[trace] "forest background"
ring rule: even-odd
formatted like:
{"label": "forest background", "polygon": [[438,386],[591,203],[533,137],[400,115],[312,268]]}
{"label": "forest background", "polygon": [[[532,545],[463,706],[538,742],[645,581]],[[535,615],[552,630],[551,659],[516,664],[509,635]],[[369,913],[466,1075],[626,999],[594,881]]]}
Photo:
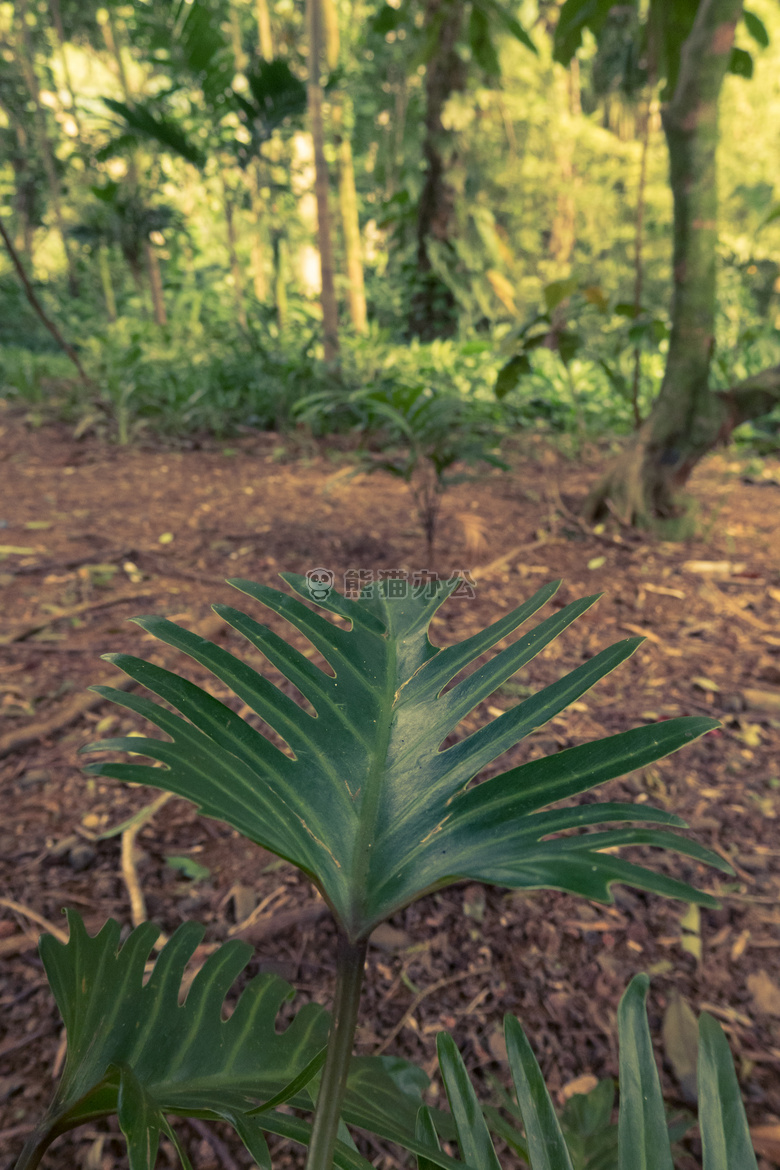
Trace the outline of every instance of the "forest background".
{"label": "forest background", "polygon": [[[317,434],[356,430],[392,444],[427,426],[425,451],[442,446],[442,429],[461,438],[457,455],[490,454],[504,435],[530,428],[569,436],[576,447],[596,435],[625,435],[647,418],[668,370],[672,299],[673,198],[662,118],[669,109],[695,16],[732,20],[714,146],[718,144],[718,230],[704,242],[717,258],[717,303],[702,362],[712,395],[768,369],[774,376],[760,403],[717,423],[704,448],[752,414],[759,418],[738,432],[766,451],[776,447],[780,291],[777,127],[780,123],[780,12],[772,0],[732,3],[631,4],[422,0],[378,2],[223,0],[100,6],[63,0],[0,4],[0,210],[7,244],[0,260],[0,377],[5,395],[28,403],[33,424],[55,414],[71,422],[78,437],[96,430],[124,443],[151,429],[175,437],[303,427]],[[623,517],[668,510],[655,485],[638,504],[629,492],[611,493]],[[715,190],[715,166],[700,181]]]}

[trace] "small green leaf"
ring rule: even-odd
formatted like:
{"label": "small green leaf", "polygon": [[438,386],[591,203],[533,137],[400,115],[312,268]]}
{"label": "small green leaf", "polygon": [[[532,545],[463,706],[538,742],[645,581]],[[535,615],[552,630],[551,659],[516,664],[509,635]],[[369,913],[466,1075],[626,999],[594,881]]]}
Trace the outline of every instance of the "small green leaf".
{"label": "small green leaf", "polygon": [[527,353],[523,352],[510,358],[499,371],[497,375],[494,390],[496,397],[500,400],[506,397],[510,392],[516,388],[522,378],[531,373],[532,369],[531,363]]}
{"label": "small green leaf", "polygon": [[544,300],[548,312],[550,313],[577,290],[579,282],[572,278],[552,282],[546,285],[543,291]]}
{"label": "small green leaf", "polygon": [[732,47],[728,68],[728,72],[747,79],[753,78],[754,66],[752,55],[745,50],[737,47]]}
{"label": "small green leaf", "polygon": [[186,877],[195,882],[207,879],[210,875],[210,869],[200,864],[191,857],[184,855],[168,855],[166,858],[166,864],[171,868],[178,870]]}
{"label": "small green leaf", "polygon": [[699,1057],[698,1064],[699,1120],[703,1151],[703,1170],[757,1170],[757,1164],[731,1055],[723,1030],[714,1018],[703,1012],[699,1021]]}
{"label": "small green leaf", "polygon": [[646,1016],[645,1003],[649,981],[646,975],[636,975],[621,999],[618,1011],[620,1106],[618,1139],[619,1147],[619,1170],[674,1170],[671,1154],[660,1083]]}
{"label": "small green leaf", "polygon": [[118,1112],[129,1145],[132,1170],[151,1168],[160,1131],[167,1131],[166,1113],[194,1116],[244,1112],[273,1097],[296,1077],[326,1044],[328,1014],[314,1003],[304,1006],[281,1034],[275,1030],[278,1008],[295,993],[275,975],[262,974],[249,981],[228,1020],[221,1018],[225,995],[251,955],[251,948],[239,941],[228,942],[211,955],[193,980],[183,1004],[179,1003],[183,973],[204,931],[193,923],[180,926],[159,954],[147,981],[144,970],[159,928],[147,922],[134,930],[120,948],[120,926],[111,919],[95,937],[89,936],[79,915],[68,911],[70,938],[65,945],[44,934],[39,950],[67,1030],[67,1061],[50,1109],[33,1134],[27,1148],[48,1144],[59,1133],[92,1118]]}
{"label": "small green leaf", "polygon": [[501,1170],[483,1115],[460,1054],[451,1036],[441,1032],[437,1037],[437,1050],[441,1075],[455,1123],[458,1143],[462,1159],[470,1166],[485,1170]]}
{"label": "small green leaf", "polygon": [[508,1057],[514,1086],[523,1121],[528,1147],[529,1159],[532,1170],[572,1170],[571,1158],[540,1069],[521,1026],[515,1018],[508,1015],[505,1019],[505,1034]]}
{"label": "small green leaf", "polygon": [[756,14],[748,10],[743,10],[743,17],[747,31],[757,44],[763,48],[767,48],[770,44],[770,40],[768,32],[764,23]]}

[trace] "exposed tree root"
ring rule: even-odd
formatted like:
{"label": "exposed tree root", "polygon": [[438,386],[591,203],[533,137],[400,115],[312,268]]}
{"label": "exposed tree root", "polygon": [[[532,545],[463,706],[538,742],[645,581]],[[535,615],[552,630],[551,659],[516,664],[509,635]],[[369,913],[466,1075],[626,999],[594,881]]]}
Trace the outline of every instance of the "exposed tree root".
{"label": "exposed tree root", "polygon": [[673,515],[677,512],[676,497],[700,459],[710,451],[728,442],[735,427],[764,416],[780,403],[780,366],[770,367],[726,390],[712,394],[719,407],[720,425],[712,428],[711,436],[667,464],[658,455],[663,446],[657,434],[663,423],[651,416],[636,435],[632,436],[612,466],[590,492],[583,508],[583,517],[592,523],[612,512],[622,525],[633,525],[648,522],[657,517]]}

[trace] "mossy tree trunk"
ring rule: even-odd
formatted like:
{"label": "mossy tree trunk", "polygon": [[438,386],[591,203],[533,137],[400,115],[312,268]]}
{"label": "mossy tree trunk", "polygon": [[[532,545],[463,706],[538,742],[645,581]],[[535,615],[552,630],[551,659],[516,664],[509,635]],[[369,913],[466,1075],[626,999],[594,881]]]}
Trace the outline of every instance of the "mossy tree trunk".
{"label": "mossy tree trunk", "polygon": [[780,368],[770,369],[723,394],[712,391],[708,381],[714,345],[716,294],[718,101],[733,45],[735,27],[742,10],[742,0],[701,0],[691,33],[682,48],[680,69],[672,98],[661,114],[668,146],[674,213],[672,329],[662,388],[650,414],[613,468],[591,493],[586,512],[594,518],[611,506],[626,523],[675,513],[675,496],[701,458],[729,436],[735,425],[765,413],[780,397]]}
{"label": "mossy tree trunk", "polygon": [[325,31],[323,17],[322,0],[307,0],[307,28],[309,41],[307,98],[309,118],[314,148],[315,176],[321,279],[321,301],[323,321],[324,355],[326,362],[336,362],[339,353],[338,312],[335,288],[335,271],[329,200],[330,181],[324,142],[323,97],[321,79],[321,63]]}
{"label": "mossy tree trunk", "polygon": [[464,88],[466,80],[466,66],[457,49],[463,22],[465,5],[459,0],[426,0],[424,26],[430,44],[435,46],[427,62],[425,78],[426,103],[423,146],[425,177],[417,212],[417,267],[418,287],[412,299],[409,321],[409,331],[426,341],[453,333],[456,325],[454,299],[451,292],[436,275],[430,253],[432,241],[447,244],[450,240],[456,194],[447,180],[447,169],[452,160],[452,136],[443,125],[442,118],[445,105],[450,96]]}

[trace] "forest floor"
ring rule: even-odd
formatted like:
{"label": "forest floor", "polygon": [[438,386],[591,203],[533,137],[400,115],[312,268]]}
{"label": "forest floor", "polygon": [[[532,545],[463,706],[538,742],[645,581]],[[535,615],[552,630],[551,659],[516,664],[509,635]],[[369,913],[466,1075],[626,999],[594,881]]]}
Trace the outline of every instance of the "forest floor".
{"label": "forest floor", "polygon": [[[206,944],[240,935],[257,947],[249,972],[274,970],[299,988],[299,1000],[329,1001],[334,969],[333,931],[321,901],[302,877],[176,797],[149,819],[137,835],[133,869],[122,869],[120,835],[105,835],[154,798],[149,789],[85,777],[76,751],[104,734],[141,730],[140,719],[86,691],[88,685],[121,677],[98,656],[120,650],[152,658],[213,689],[204,671],[125,620],[140,613],[161,613],[241,653],[241,640],[210,611],[211,602],[233,603],[267,619],[223,581],[237,575],[279,585],[277,571],[330,568],[338,586],[347,570],[472,571],[475,596],[451,599],[434,622],[433,637],[446,644],[490,623],[552,577],[564,579],[554,605],[603,589],[602,601],[477,712],[466,731],[620,638],[639,633],[647,639],[631,660],[507,758],[510,762],[676,715],[709,713],[724,725],[677,755],[609,786],[609,798],[648,801],[684,816],[697,839],[731,859],[733,879],[682,860],[655,857],[655,863],[717,894],[723,909],[692,914],[681,904],[618,887],[613,907],[552,893],[522,894],[461,884],[419,901],[375,934],[358,1036],[359,1051],[404,1055],[434,1072],[436,1031],[451,1029],[477,1077],[503,1076],[501,1020],[506,1011],[520,1016],[557,1100],[617,1072],[615,1013],[619,997],[634,972],[650,972],[649,1014],[669,1101],[685,1104],[690,1044],[675,1003],[714,1013],[728,1034],[765,1168],[780,1160],[780,462],[751,463],[730,451],[707,459],[690,485],[701,506],[700,537],[676,544],[614,528],[594,534],[577,520],[576,511],[604,458],[596,452],[575,464],[536,441],[517,448],[513,470],[454,487],[445,497],[435,565],[429,565],[405,484],[386,476],[356,477],[348,452],[268,434],[194,449],[109,446],[92,437],[75,442],[66,427],[28,428],[22,415],[8,409],[0,414],[0,809],[0,1167],[9,1167],[52,1092],[64,1055],[64,1035],[35,947],[41,924],[63,932],[62,907],[78,909],[92,934],[108,916],[130,925],[132,888],[167,933],[188,917],[204,923]],[[59,1140],[44,1165],[105,1170],[126,1166],[116,1126],[87,1127]],[[196,1170],[249,1166],[248,1156],[181,1124]]]}

